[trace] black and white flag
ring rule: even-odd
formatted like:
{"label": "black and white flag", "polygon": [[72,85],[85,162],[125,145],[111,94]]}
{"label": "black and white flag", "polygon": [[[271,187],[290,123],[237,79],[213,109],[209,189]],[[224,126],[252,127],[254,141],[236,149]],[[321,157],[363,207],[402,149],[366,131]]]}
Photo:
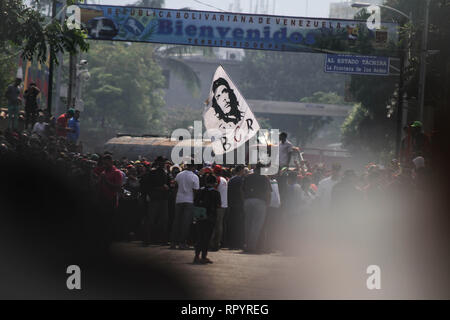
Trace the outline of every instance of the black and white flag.
{"label": "black and white flag", "polygon": [[215,139],[212,143],[213,150],[216,155],[220,155],[236,149],[243,144],[257,133],[260,127],[253,113],[244,98],[230,78],[222,66],[219,66],[214,75],[209,95],[203,115],[204,124],[209,133],[213,132]]}

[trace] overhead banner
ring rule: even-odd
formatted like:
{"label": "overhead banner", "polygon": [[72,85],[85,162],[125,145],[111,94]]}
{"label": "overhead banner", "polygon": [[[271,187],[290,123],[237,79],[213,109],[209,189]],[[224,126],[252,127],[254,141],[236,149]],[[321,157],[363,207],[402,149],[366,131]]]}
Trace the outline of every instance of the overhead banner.
{"label": "overhead banner", "polygon": [[397,56],[398,26],[394,23],[381,23],[381,27],[377,30],[368,29],[365,21],[338,19],[312,18],[202,11],[146,8],[127,6],[112,6],[88,4],[77,4],[80,8],[82,26],[86,28],[90,39],[146,42],[185,45],[224,47],[266,50],[302,52],[345,53],[354,53],[387,56]]}
{"label": "overhead banner", "polygon": [[217,155],[221,155],[237,148],[242,145],[256,134],[260,128],[259,124],[244,98],[230,78],[222,66],[219,66],[214,74],[206,107],[203,114],[205,128],[217,138],[212,143],[213,152]]}

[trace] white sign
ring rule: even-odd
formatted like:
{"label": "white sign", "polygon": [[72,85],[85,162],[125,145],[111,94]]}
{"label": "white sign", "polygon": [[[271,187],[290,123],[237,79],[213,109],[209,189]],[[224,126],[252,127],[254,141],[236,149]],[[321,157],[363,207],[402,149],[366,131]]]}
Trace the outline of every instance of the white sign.
{"label": "white sign", "polygon": [[257,133],[260,127],[253,113],[244,98],[230,78],[222,66],[219,66],[215,72],[211,86],[209,97],[206,103],[207,105],[203,114],[204,123],[208,133],[212,138],[212,147],[215,154],[220,155],[226,153],[235,149],[242,145]]}

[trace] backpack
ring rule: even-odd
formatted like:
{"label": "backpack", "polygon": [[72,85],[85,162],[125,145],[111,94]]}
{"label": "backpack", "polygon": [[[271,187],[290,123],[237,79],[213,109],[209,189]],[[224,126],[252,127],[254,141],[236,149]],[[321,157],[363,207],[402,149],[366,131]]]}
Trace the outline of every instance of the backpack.
{"label": "backpack", "polygon": [[209,205],[209,201],[207,201],[208,197],[205,197],[207,190],[206,188],[202,188],[197,196],[195,200],[194,206],[194,210],[193,214],[194,218],[194,223],[198,221],[206,220],[207,218],[207,209]]}

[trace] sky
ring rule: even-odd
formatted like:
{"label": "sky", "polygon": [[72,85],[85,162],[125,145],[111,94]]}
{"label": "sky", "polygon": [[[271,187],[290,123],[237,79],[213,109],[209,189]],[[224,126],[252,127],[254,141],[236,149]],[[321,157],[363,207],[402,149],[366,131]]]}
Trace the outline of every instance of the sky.
{"label": "sky", "polygon": [[[342,0],[275,0],[275,15],[311,17],[328,17],[330,3],[335,2],[345,2]],[[206,5],[207,4],[227,11],[234,0],[200,0],[198,1],[205,3],[204,5],[194,0],[166,0],[165,8],[178,9],[188,7],[195,10],[218,11],[218,10]],[[133,2],[135,0],[94,0],[95,3],[117,5],[125,5]],[[250,3],[253,3],[253,8],[257,0],[241,0],[240,3],[243,13],[249,13],[250,7]],[[270,14],[272,14],[272,4],[270,6]],[[269,1],[273,3],[273,0]]]}

